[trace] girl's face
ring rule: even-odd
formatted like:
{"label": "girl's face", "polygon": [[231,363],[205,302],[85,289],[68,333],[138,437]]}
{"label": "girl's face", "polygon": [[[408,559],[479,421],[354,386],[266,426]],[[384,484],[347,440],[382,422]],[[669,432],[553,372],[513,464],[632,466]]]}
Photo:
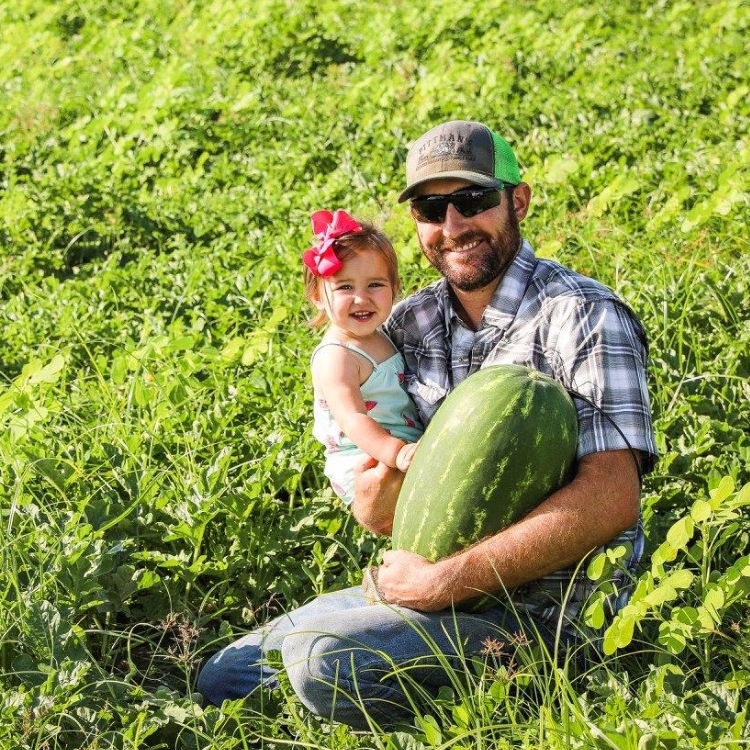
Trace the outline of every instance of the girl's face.
{"label": "girl's face", "polygon": [[362,339],[372,335],[380,325],[384,323],[390,313],[394,297],[393,285],[390,280],[386,261],[378,251],[365,249],[356,251],[345,259],[342,269],[338,273],[318,282],[318,299],[313,301],[317,308],[325,311],[330,322],[332,331],[343,338]]}

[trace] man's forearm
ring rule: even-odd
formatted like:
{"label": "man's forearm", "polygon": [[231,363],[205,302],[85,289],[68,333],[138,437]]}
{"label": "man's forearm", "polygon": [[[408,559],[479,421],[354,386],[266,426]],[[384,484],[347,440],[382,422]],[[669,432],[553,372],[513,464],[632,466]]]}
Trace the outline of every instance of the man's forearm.
{"label": "man's forearm", "polygon": [[628,451],[591,454],[583,459],[574,480],[549,498],[518,523],[439,564],[444,567],[442,573],[451,584],[451,591],[454,602],[470,598],[480,591],[496,591],[503,587],[509,589],[539,578],[578,562],[593,550],[615,537],[637,521],[639,504],[639,485],[632,457]]}

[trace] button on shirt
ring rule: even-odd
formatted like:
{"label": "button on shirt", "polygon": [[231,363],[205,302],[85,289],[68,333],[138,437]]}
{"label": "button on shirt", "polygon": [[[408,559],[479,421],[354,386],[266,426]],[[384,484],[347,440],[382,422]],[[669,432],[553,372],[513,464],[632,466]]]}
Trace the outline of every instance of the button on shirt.
{"label": "button on shirt", "polygon": [[[455,387],[467,377],[475,361],[473,350],[476,338],[474,331],[467,327],[465,323],[451,310],[446,325],[449,332],[449,338],[451,346],[451,376],[452,386]],[[481,354],[477,352],[477,359],[481,359]]]}
{"label": "button on shirt", "polygon": [[[645,333],[634,312],[607,287],[547,259],[538,259],[525,239],[519,252],[507,270],[483,316],[476,333],[467,327],[455,313],[448,284],[443,278],[396,305],[386,327],[388,334],[405,357],[406,385],[426,426],[450,390],[482,367],[498,364],[526,365],[549,375],[588,399],[614,420],[632,448],[642,452],[644,471],[651,470],[656,455],[646,378],[647,345]],[[590,588],[583,572],[566,569],[516,589],[513,604],[555,627],[569,586],[563,626],[570,631]],[[626,442],[609,420],[583,400],[574,399],[579,419],[578,457],[594,452],[627,448]],[[605,546],[613,547],[626,542],[633,552],[616,581],[625,593],[624,582],[637,563],[643,548],[643,535],[640,522]],[[611,605],[614,610],[624,601],[627,593]]]}

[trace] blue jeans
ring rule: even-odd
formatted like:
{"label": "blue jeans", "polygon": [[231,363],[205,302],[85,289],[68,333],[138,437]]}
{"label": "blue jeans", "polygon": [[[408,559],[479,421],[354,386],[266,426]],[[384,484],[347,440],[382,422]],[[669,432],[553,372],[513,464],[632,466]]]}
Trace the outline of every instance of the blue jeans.
{"label": "blue jeans", "polygon": [[[496,606],[478,615],[448,610],[426,613],[389,605],[368,603],[359,586],[318,597],[302,607],[281,616],[224,648],[205,664],[199,676],[197,688],[204,698],[218,705],[224,700],[246,697],[261,685],[271,688],[277,687],[276,671],[266,663],[269,650],[280,650],[283,664],[294,691],[305,706],[316,714],[361,729],[370,728],[364,711],[383,728],[411,718],[410,699],[421,691],[434,695],[441,686],[451,684],[450,667],[463,671],[461,666],[473,658],[486,659],[488,637],[507,644],[514,633],[523,632],[530,638],[535,637],[532,625],[503,606]],[[551,642],[553,637],[543,634],[544,641]],[[394,667],[406,667],[394,674]]]}

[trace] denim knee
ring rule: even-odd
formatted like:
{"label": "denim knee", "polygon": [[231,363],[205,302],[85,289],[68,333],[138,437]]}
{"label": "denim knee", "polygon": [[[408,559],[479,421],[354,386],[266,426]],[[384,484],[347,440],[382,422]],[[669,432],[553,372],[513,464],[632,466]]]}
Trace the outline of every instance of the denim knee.
{"label": "denim knee", "polygon": [[261,685],[274,690],[278,685],[275,669],[267,664],[263,651],[256,644],[244,642],[248,639],[241,640],[223,649],[210,658],[200,671],[197,683],[197,690],[210,702],[220,706],[223,700],[233,700],[246,697]]}
{"label": "denim knee", "polygon": [[216,660],[217,654],[207,661],[200,670],[196,685],[196,689],[203,696],[205,700],[216,705],[221,705],[226,695],[226,681],[223,677],[223,670],[217,665]]}
{"label": "denim knee", "polygon": [[287,676],[296,695],[305,706],[316,715],[347,724],[356,729],[372,729],[371,720],[383,727],[403,720],[410,715],[406,708],[403,694],[389,682],[382,679],[387,670],[381,658],[367,649],[332,635],[308,632],[291,634],[282,645],[282,658]]}
{"label": "denim knee", "polygon": [[348,691],[350,683],[348,670],[340,657],[343,656],[340,641],[336,637],[312,633],[294,633],[285,639],[281,649],[282,659],[287,676],[296,694],[304,705],[315,714],[323,716],[330,716],[337,690]]}

